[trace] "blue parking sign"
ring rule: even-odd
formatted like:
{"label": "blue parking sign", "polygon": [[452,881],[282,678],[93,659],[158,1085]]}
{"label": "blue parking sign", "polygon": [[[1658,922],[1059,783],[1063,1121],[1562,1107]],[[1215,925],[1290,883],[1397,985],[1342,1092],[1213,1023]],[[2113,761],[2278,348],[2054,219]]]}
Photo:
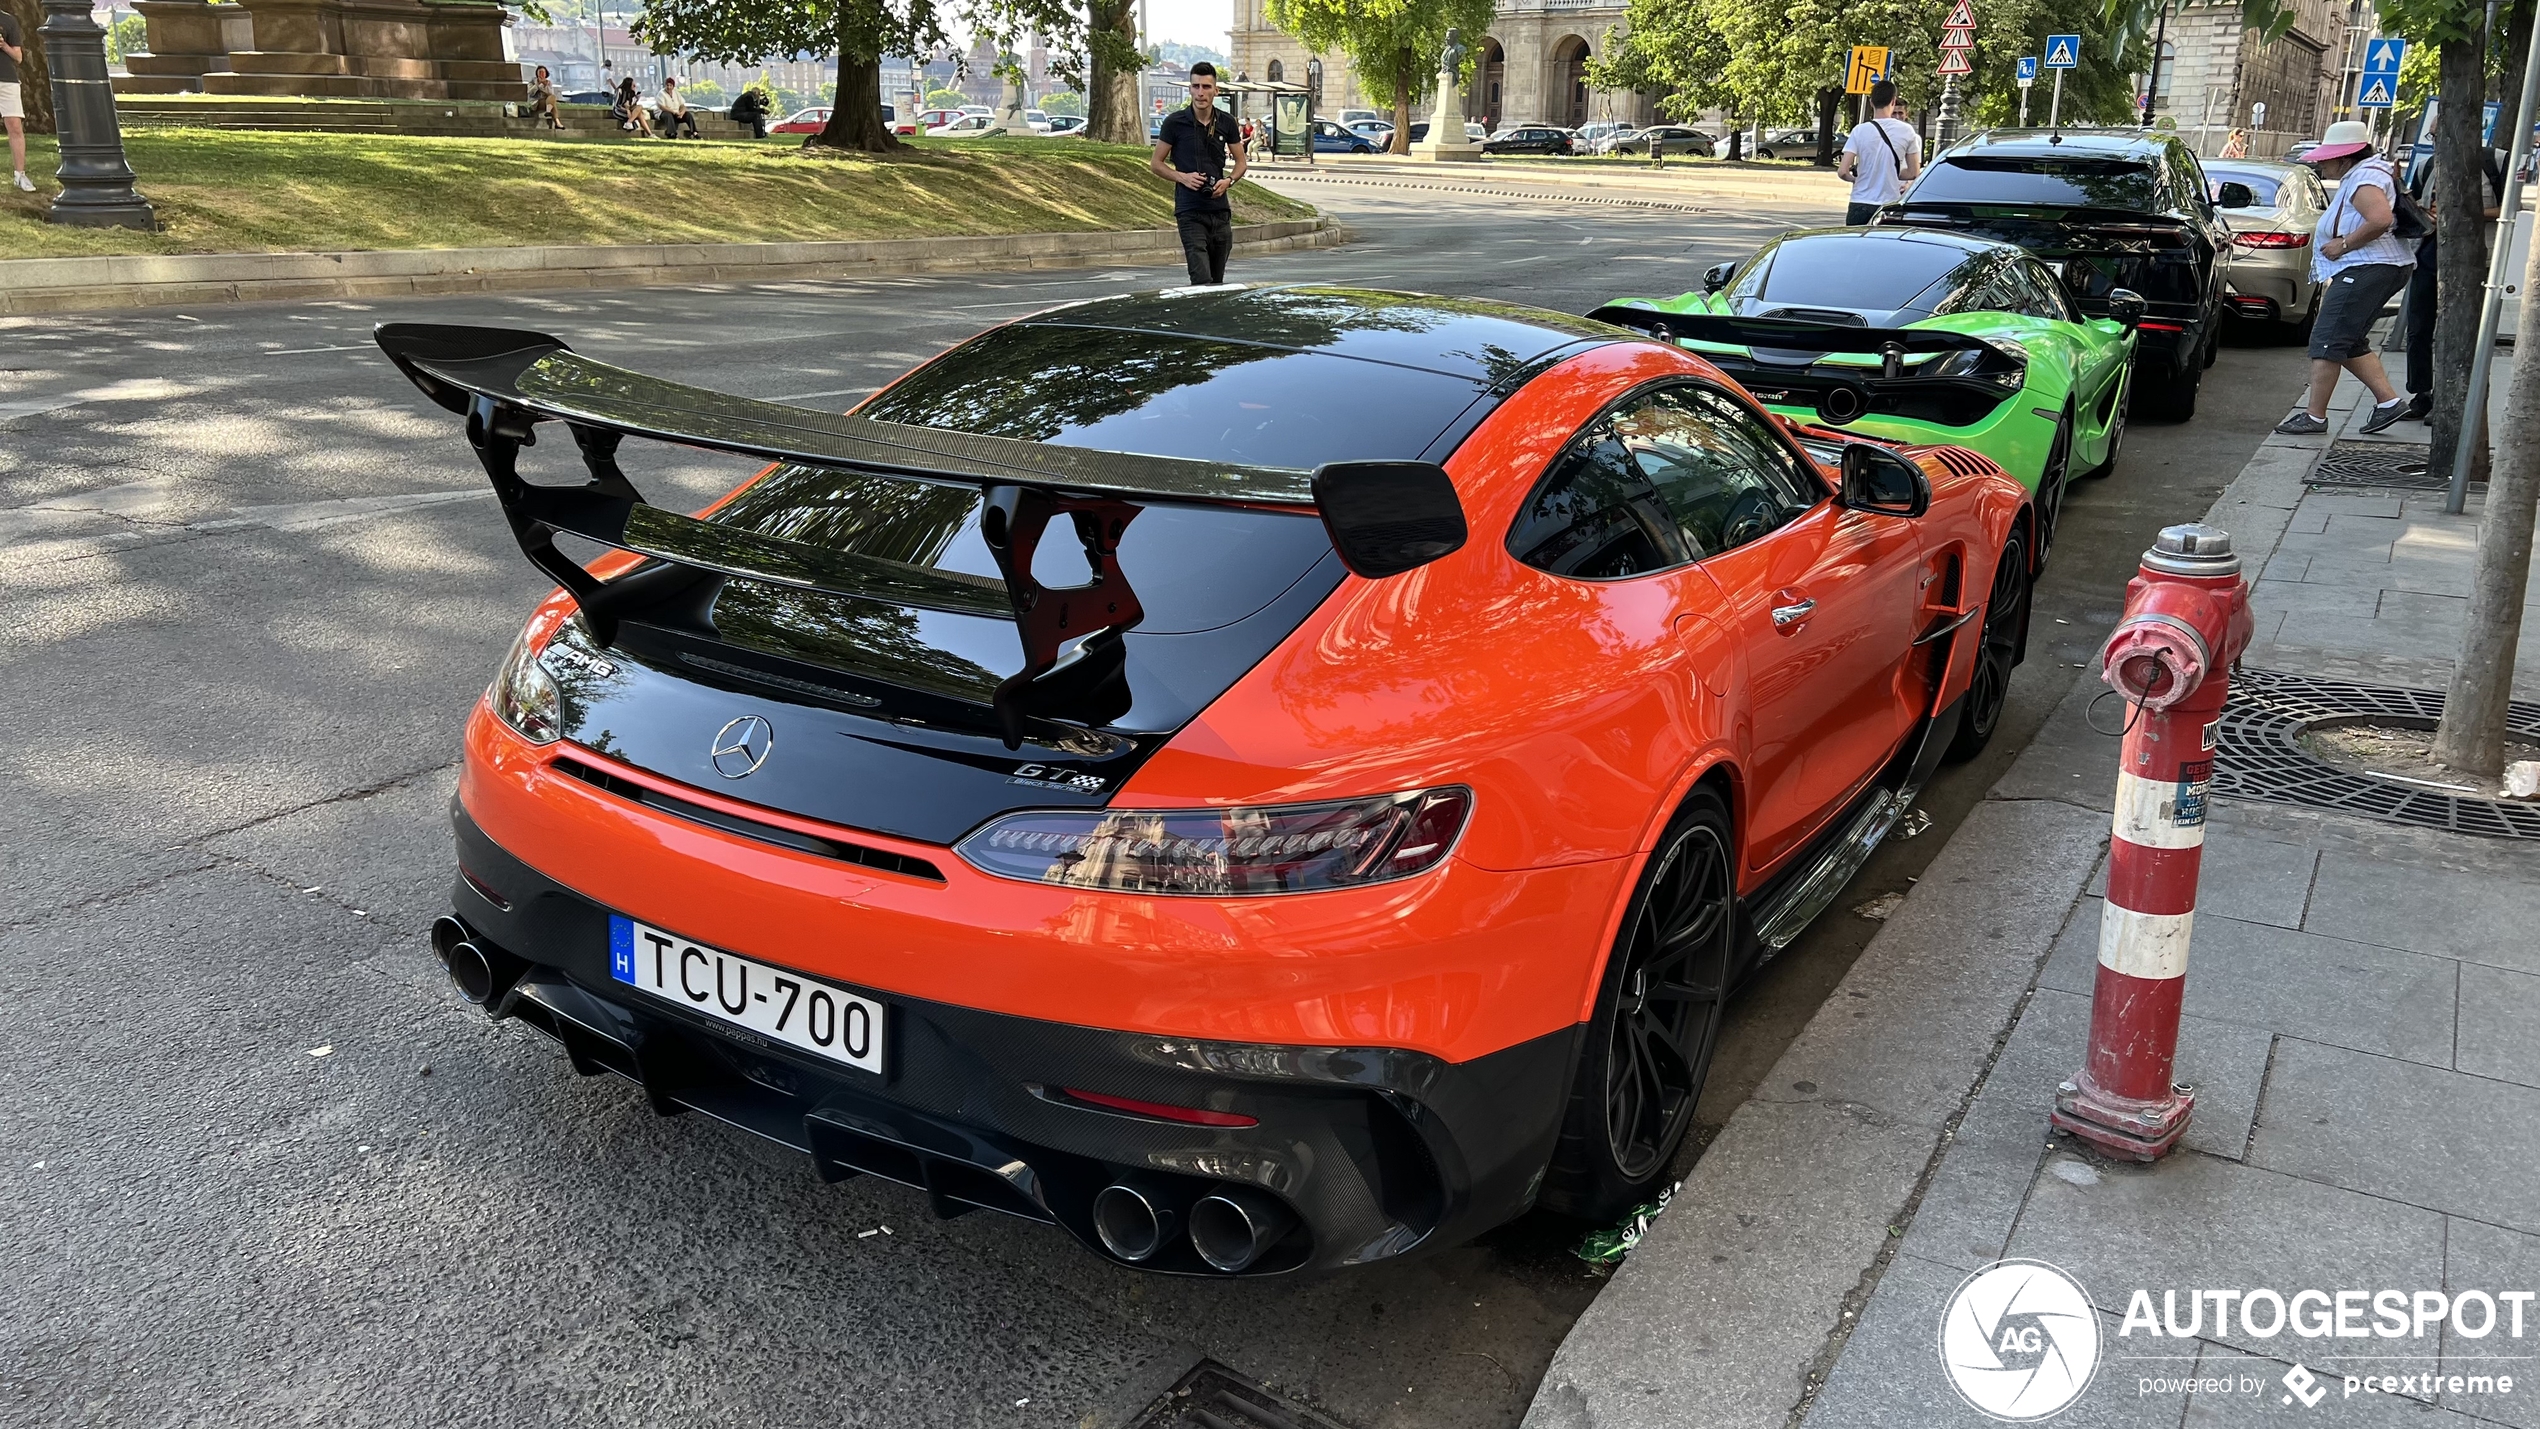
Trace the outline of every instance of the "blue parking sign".
{"label": "blue parking sign", "polygon": [[2018,58],[2016,78],[2019,83],[2027,83],[2035,80],[2039,67],[2039,59],[2035,56],[2023,56]]}
{"label": "blue parking sign", "polygon": [[2078,67],[2081,39],[2080,35],[2053,35],[2048,37],[2043,62],[2045,69],[2072,69]]}

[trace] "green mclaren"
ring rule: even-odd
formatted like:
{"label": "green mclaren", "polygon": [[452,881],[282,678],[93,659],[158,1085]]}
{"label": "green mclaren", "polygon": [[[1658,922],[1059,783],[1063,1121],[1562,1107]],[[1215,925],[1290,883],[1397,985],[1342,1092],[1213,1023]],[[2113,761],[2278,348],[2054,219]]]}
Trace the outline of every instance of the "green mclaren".
{"label": "green mclaren", "polygon": [[2123,437],[2129,398],[2129,375],[2143,299],[2121,288],[2109,296],[2110,318],[2084,320],[2053,269],[2019,246],[1932,230],[1882,227],[1799,230],[1780,236],[1744,260],[1707,269],[1703,291],[1668,299],[1625,299],[1590,314],[1702,353],[1775,412],[1800,422],[1904,442],[1958,445],[1983,454],[2034,491],[2048,542],[2070,480],[2104,475],[2113,468]]}

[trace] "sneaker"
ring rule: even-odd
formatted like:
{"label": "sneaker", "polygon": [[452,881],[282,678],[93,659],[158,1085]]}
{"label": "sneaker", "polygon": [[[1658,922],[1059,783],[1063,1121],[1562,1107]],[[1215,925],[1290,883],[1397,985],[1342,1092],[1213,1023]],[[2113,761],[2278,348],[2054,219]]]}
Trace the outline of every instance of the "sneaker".
{"label": "sneaker", "polygon": [[2405,399],[2395,398],[2389,402],[2376,405],[2371,415],[2360,428],[2360,434],[2368,435],[2380,432],[2404,419],[2407,415],[2408,405]]}
{"label": "sneaker", "polygon": [[14,174],[14,184],[17,189],[23,192],[35,193],[36,187],[27,174],[21,170]]}
{"label": "sneaker", "polygon": [[2282,421],[2273,429],[2276,434],[2293,435],[2313,435],[2325,433],[2329,430],[2328,422],[2305,411],[2297,411]]}

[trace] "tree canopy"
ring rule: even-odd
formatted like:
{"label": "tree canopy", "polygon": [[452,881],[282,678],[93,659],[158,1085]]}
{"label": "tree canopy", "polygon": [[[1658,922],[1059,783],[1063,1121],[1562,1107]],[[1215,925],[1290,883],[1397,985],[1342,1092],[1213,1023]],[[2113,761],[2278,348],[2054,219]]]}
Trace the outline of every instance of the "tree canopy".
{"label": "tree canopy", "polygon": [[[1337,48],[1348,58],[1362,88],[1372,96],[1390,95],[1395,118],[1394,149],[1407,151],[1413,105],[1433,90],[1448,28],[1458,28],[1469,49],[1489,29],[1494,13],[1493,0],[1269,0],[1268,17],[1273,25],[1297,37],[1311,52],[1326,53]],[[1472,57],[1468,52],[1464,67],[1469,74]]]}

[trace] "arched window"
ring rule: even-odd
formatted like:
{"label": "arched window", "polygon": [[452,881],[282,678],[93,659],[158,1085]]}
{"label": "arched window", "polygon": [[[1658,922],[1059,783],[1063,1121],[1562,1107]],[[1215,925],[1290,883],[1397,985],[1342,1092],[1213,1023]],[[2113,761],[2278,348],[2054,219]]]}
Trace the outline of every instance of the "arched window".
{"label": "arched window", "polygon": [[1274,58],[1269,61],[1267,72],[1267,77],[1270,82],[1275,83],[1284,82],[1284,70],[1281,60]]}

